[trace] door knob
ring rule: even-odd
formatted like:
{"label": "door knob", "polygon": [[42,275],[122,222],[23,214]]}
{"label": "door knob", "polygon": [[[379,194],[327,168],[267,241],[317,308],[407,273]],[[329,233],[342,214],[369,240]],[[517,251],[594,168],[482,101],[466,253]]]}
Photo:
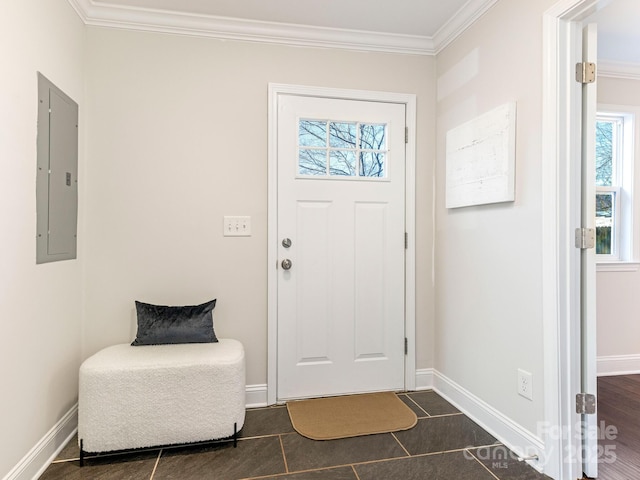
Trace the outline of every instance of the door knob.
{"label": "door knob", "polygon": [[290,259],[284,259],[281,263],[281,265],[284,270],[288,270],[292,267],[292,263]]}

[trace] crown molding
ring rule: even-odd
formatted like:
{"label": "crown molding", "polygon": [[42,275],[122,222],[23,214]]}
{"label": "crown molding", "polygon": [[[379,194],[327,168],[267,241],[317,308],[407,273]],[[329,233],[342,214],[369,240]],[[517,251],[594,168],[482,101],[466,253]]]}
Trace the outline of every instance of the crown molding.
{"label": "crown molding", "polygon": [[436,54],[444,49],[489,10],[499,0],[469,0],[466,4],[439,29],[433,37]]}
{"label": "crown molding", "polygon": [[83,22],[88,25],[142,31],[217,38],[228,40],[237,40],[296,46],[316,47],[417,55],[435,55],[473,23],[498,0],[470,0],[437,33],[434,37],[384,33],[259,21],[143,8],[119,6],[93,0],[68,0]]}
{"label": "crown molding", "polygon": [[598,76],[604,77],[633,80],[640,80],[640,64],[638,63],[619,62],[615,61],[600,60],[598,63]]}

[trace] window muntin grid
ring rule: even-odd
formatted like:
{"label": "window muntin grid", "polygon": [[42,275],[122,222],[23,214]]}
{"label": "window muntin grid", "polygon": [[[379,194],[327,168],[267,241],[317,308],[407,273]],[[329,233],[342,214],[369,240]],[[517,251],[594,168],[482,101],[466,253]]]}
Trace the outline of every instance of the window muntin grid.
{"label": "window muntin grid", "polygon": [[298,133],[298,175],[302,177],[364,179],[386,179],[388,175],[388,151],[387,140],[388,124],[310,119],[300,119]]}

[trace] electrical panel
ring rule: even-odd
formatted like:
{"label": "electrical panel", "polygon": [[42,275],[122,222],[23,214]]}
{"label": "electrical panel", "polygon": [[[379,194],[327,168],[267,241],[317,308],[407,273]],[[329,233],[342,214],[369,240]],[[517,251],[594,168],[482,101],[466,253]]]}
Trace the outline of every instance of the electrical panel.
{"label": "electrical panel", "polygon": [[38,72],[38,105],[37,150],[36,203],[37,213],[37,247],[36,264],[76,258],[77,246],[78,178],[78,105],[44,76]]}

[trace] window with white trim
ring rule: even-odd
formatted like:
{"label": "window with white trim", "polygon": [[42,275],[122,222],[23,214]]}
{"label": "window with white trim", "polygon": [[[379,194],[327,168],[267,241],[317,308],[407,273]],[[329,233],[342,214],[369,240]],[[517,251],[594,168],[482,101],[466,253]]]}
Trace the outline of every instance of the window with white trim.
{"label": "window with white trim", "polygon": [[615,112],[599,112],[597,116],[596,129],[596,158],[595,162],[596,194],[596,255],[599,262],[633,261],[633,225],[632,212],[633,206],[634,114]]}

